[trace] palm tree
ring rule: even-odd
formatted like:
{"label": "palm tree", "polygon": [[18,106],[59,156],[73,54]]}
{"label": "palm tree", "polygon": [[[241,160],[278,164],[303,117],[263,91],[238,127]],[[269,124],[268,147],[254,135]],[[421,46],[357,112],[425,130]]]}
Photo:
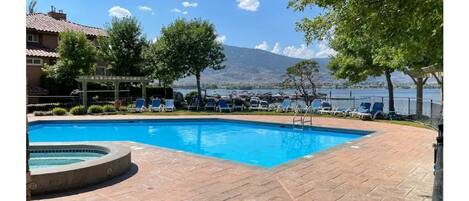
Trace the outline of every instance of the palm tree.
{"label": "palm tree", "polygon": [[29,3],[28,8],[29,14],[34,14],[35,12],[35,7],[37,3],[37,1],[35,0],[33,0]]}

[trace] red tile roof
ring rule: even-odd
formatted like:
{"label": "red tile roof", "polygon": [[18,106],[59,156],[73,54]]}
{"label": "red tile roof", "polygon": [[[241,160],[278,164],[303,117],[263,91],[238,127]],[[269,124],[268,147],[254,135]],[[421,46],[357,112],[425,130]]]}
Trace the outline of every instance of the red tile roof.
{"label": "red tile roof", "polygon": [[46,57],[53,57],[58,58],[59,56],[59,54],[53,49],[45,47],[39,44],[29,43],[27,43],[26,48],[26,54],[27,56]]}
{"label": "red tile roof", "polygon": [[26,28],[39,31],[43,31],[57,33],[62,32],[68,30],[81,31],[88,35],[99,36],[105,36],[107,35],[105,30],[99,28],[82,25],[75,23],[63,20],[58,20],[51,17],[46,14],[40,13],[33,14],[27,15],[26,24]]}

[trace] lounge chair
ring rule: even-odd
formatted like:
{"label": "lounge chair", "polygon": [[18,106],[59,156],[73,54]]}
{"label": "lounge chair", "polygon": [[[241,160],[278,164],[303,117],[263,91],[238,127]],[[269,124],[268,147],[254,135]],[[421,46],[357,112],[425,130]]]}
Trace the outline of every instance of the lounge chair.
{"label": "lounge chair", "polygon": [[290,109],[291,104],[291,100],[289,99],[284,99],[282,103],[277,108],[277,112],[288,112]]}
{"label": "lounge chair", "polygon": [[366,117],[370,119],[375,119],[379,114],[383,114],[383,112],[384,104],[381,102],[374,102],[371,111],[367,112],[361,112],[357,113],[358,117],[361,119],[365,118]]}
{"label": "lounge chair", "polygon": [[211,98],[212,99],[207,99],[207,102],[205,106],[205,110],[212,109],[210,110],[215,110],[216,108],[216,106],[215,99]]}
{"label": "lounge chair", "polygon": [[355,110],[351,112],[349,112],[350,116],[353,117],[359,114],[360,113],[368,113],[370,111],[371,103],[367,102],[362,102],[359,107]]}
{"label": "lounge chair", "polygon": [[129,111],[134,112],[140,112],[145,111],[146,107],[145,106],[145,99],[141,98],[137,98],[139,99],[136,99],[135,107],[128,108]]}
{"label": "lounge chair", "polygon": [[332,114],[333,110],[334,109],[335,112],[338,108],[333,108],[332,109],[332,105],[328,102],[326,101],[322,101],[321,104],[320,109],[317,111],[321,114]]}
{"label": "lounge chair", "polygon": [[218,111],[221,112],[224,110],[229,110],[227,111],[232,112],[232,108],[227,104],[225,100],[221,99],[220,99],[218,103]]}
{"label": "lounge chair", "polygon": [[174,99],[167,99],[165,102],[165,104],[163,108],[163,111],[169,111],[173,112],[176,108],[174,104]]}
{"label": "lounge chair", "polygon": [[161,102],[161,100],[159,99],[153,99],[152,102],[150,109],[153,113],[154,112],[156,111],[161,112],[163,108]]}
{"label": "lounge chair", "polygon": [[194,109],[199,110],[199,105],[200,107],[199,100],[197,97],[193,97],[191,100],[191,102],[187,105],[187,109],[189,110]]}
{"label": "lounge chair", "polygon": [[259,104],[257,109],[260,110],[268,111],[269,109],[269,105],[267,101],[261,101],[263,100],[259,101]]}
{"label": "lounge chair", "polygon": [[311,102],[310,106],[312,110],[313,113],[318,113],[318,112],[321,108],[321,100],[319,99],[315,99]]}
{"label": "lounge chair", "polygon": [[258,110],[260,105],[260,100],[256,98],[252,98],[250,101],[249,111],[250,110]]}
{"label": "lounge chair", "polygon": [[234,110],[239,109],[241,111],[245,110],[244,109],[244,101],[240,99],[234,99],[233,111]]}

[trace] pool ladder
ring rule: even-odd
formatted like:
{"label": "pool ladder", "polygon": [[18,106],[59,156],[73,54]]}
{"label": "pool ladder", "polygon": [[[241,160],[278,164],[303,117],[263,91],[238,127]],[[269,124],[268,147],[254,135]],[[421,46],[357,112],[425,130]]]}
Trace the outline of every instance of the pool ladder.
{"label": "pool ladder", "polygon": [[303,130],[304,128],[305,123],[309,123],[309,125],[312,125],[312,114],[308,115],[309,112],[310,114],[311,109],[309,105],[306,109],[306,110],[302,115],[300,109],[298,108],[295,109],[295,113],[292,121],[293,127],[294,128]]}

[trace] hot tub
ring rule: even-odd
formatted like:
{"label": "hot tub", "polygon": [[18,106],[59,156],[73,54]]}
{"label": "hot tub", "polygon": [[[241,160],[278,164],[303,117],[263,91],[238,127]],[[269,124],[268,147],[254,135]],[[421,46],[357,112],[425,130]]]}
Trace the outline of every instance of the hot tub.
{"label": "hot tub", "polygon": [[131,156],[129,148],[113,143],[97,143],[32,143],[30,146],[30,159],[31,181],[30,187],[32,195],[37,195],[47,193],[64,191],[87,186],[116,177],[125,173],[130,169],[131,163]]}

